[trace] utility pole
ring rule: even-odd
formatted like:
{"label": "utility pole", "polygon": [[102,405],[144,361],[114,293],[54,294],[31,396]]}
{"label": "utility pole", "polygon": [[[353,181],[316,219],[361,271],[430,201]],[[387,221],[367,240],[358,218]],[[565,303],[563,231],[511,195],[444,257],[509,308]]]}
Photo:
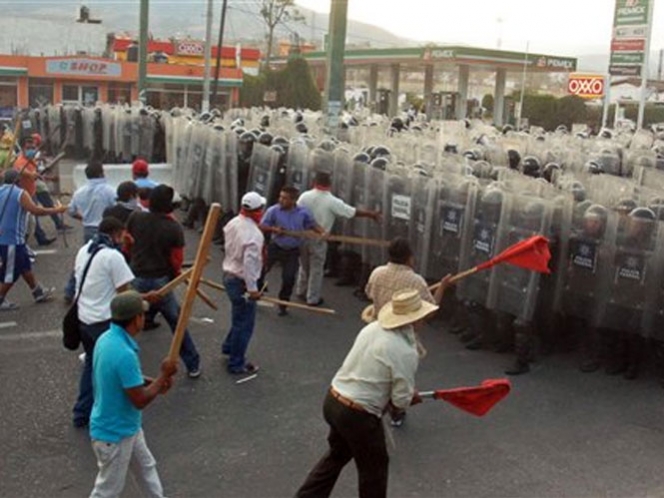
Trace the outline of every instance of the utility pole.
{"label": "utility pole", "polygon": [[657,73],[658,77],[658,81],[662,81],[663,72],[664,54],[664,49],[660,49],[659,54],[659,58],[658,71]]}
{"label": "utility pole", "polygon": [[210,83],[211,69],[210,65],[211,53],[212,19],[213,13],[213,0],[208,0],[207,5],[206,26],[205,45],[204,70],[203,93],[202,99],[201,112],[208,112],[210,108]]}
{"label": "utility pole", "polygon": [[147,65],[148,43],[149,7],[149,0],[141,0],[140,7],[140,23],[139,46],[138,75],[138,96],[139,100],[143,105],[147,105]]}
{"label": "utility pole", "polygon": [[332,135],[336,131],[343,105],[345,85],[344,80],[344,60],[347,23],[348,0],[331,0],[330,15],[328,33],[329,41],[327,49],[326,107],[327,119],[327,125]]}
{"label": "utility pole", "polygon": [[222,6],[218,40],[215,71],[215,75],[212,96],[212,104],[216,101],[218,90],[218,83],[220,71],[221,63],[221,55],[223,43],[223,37],[225,22],[227,7],[227,0],[223,0]]}

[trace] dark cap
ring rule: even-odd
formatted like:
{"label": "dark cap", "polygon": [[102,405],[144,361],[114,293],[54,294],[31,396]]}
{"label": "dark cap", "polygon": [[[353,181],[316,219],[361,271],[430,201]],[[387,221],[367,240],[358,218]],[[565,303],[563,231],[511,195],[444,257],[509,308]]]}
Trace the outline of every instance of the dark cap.
{"label": "dark cap", "polygon": [[135,291],[125,291],[115,296],[111,302],[111,318],[115,321],[119,321],[130,320],[137,316],[146,312],[149,308],[149,304],[145,301],[144,301],[139,293]]}

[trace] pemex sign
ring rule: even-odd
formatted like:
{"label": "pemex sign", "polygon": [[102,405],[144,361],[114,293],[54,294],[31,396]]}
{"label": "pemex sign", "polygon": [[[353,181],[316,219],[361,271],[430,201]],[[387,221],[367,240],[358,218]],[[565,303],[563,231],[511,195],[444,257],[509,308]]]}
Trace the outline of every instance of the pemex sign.
{"label": "pemex sign", "polygon": [[627,76],[640,76],[645,59],[652,22],[652,4],[655,0],[616,0],[615,6],[609,71],[610,75]]}
{"label": "pemex sign", "polygon": [[588,99],[598,99],[604,97],[605,85],[605,80],[603,75],[597,74],[585,74],[573,73],[569,75],[568,84],[568,90],[569,94]]}

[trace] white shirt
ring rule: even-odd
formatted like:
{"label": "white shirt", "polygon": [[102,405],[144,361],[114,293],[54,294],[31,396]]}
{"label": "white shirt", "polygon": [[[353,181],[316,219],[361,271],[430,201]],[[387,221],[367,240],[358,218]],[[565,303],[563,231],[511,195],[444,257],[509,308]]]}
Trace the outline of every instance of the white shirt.
{"label": "white shirt", "polygon": [[304,192],[299,198],[297,205],[307,207],[313,214],[314,218],[319,226],[329,233],[333,227],[336,217],[351,218],[355,217],[356,213],[356,209],[335,196],[330,192],[317,189],[314,189]]}
{"label": "white shirt", "polygon": [[224,228],[225,240],[225,254],[223,262],[223,271],[244,279],[248,291],[258,291],[257,282],[260,277],[263,265],[262,251],[264,242],[264,236],[256,223],[251,219],[240,214],[231,220]]}
{"label": "white shirt", "polygon": [[395,407],[405,409],[409,407],[415,391],[415,375],[419,362],[415,333],[411,325],[392,330],[384,330],[378,322],[373,322],[362,329],[358,335],[351,350],[346,357],[342,366],[336,374],[332,382],[332,387],[342,395],[365,408],[368,412],[380,417],[390,400]]}
{"label": "white shirt", "polygon": [[[91,324],[110,320],[111,316],[110,306],[111,300],[115,297],[117,289],[133,281],[135,277],[120,251],[106,247],[96,253],[86,276],[78,302],[78,312],[79,320],[86,324]],[[75,262],[75,273],[78,292],[85,267],[91,255],[88,251],[92,240],[79,250]]]}

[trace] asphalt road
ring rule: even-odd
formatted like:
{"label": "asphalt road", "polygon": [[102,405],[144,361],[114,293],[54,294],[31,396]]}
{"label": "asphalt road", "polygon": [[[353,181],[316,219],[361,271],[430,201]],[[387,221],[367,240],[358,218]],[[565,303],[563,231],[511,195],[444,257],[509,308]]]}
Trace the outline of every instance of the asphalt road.
{"label": "asphalt road", "polygon": [[[580,374],[574,354],[540,359],[529,374],[513,379],[513,393],[485,417],[475,418],[443,402],[429,402],[412,408],[404,427],[393,432],[396,447],[391,457],[389,495],[393,497],[627,497],[664,496],[664,475],[661,471],[664,444],[662,391],[651,372],[632,382],[598,373]],[[229,325],[229,305],[224,295],[208,289],[221,308],[216,313],[197,302],[190,329],[203,358],[203,376],[195,382],[180,374],[172,391],[144,411],[144,427],[149,446],[154,453],[168,497],[291,497],[326,447],[326,427],[320,410],[325,391],[361,326],[359,315],[364,304],[352,296],[349,288],[337,288],[326,279],[324,298],[339,313],[334,318],[296,311],[281,319],[272,308],[260,307],[249,356],[262,367],[257,378],[241,384],[225,372],[219,346]],[[58,329],[65,309],[60,299],[43,305],[32,304],[26,285],[20,282],[10,296],[21,305],[20,311],[0,314],[0,497],[81,497],[90,493],[97,469],[86,431],[71,427],[71,414],[81,367],[76,354],[63,350]],[[429,353],[420,366],[417,383],[422,390],[478,384],[483,379],[500,377],[512,357],[488,352],[469,352],[436,321],[422,333]],[[35,272],[44,284],[63,287],[81,233],[70,234],[68,249],[60,238],[49,253],[39,254]],[[155,374],[169,346],[170,332],[165,325],[139,338],[145,374]],[[356,495],[356,472],[351,463],[343,473],[334,492],[337,497]],[[205,275],[220,281],[221,253],[216,246]],[[188,230],[188,258],[194,257],[197,233]],[[141,496],[134,481],[129,480],[123,497]],[[279,287],[278,270],[270,279],[273,295]]]}

